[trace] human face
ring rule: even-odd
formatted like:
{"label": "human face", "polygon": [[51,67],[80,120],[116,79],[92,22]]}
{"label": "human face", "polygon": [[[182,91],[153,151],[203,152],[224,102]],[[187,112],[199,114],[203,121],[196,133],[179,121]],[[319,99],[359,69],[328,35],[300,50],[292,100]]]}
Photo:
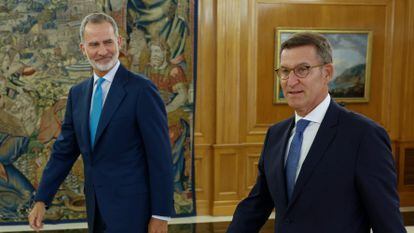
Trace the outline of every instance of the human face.
{"label": "human face", "polygon": [[151,65],[154,67],[160,67],[164,64],[165,60],[165,53],[160,46],[156,45],[151,45],[150,47],[151,53],[150,57]]}
{"label": "human face", "polygon": [[[325,64],[325,65],[311,69],[309,73],[305,78],[301,78],[295,75],[293,71],[289,74],[288,79],[284,80],[280,80],[284,96],[286,98],[288,105],[294,109],[299,116],[305,116],[309,113],[319,104],[324,100],[328,93],[328,84],[333,74],[333,64]],[[299,65],[303,65],[314,66],[322,64],[321,58],[317,55],[316,47],[309,45],[303,46],[283,50],[280,59],[280,67],[291,69]]]}
{"label": "human face", "polygon": [[80,43],[80,47],[83,53],[87,58],[92,66],[96,74],[101,77],[108,73],[111,68],[117,63],[119,55],[119,47],[121,46],[122,40],[120,36],[116,37],[114,30],[111,24],[107,22],[99,23],[98,24],[88,23],[85,28],[84,35],[84,41]]}

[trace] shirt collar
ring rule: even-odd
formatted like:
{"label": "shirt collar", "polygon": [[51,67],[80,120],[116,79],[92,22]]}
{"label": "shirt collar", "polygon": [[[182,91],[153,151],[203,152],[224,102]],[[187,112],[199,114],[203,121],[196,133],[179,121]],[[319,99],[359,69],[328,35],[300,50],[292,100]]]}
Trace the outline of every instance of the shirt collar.
{"label": "shirt collar", "polygon": [[[120,65],[120,61],[118,60],[116,64],[112,68],[109,72],[102,77],[103,79],[104,77],[105,81],[107,81],[111,83],[112,83],[117,70],[118,70],[118,69]],[[94,86],[96,83],[96,81],[100,78],[94,71],[93,75],[94,81]]]}
{"label": "shirt collar", "polygon": [[301,119],[303,118],[312,122],[321,123],[325,115],[330,104],[331,96],[328,94],[322,102],[309,113],[304,117],[299,116],[295,111],[295,123]]}

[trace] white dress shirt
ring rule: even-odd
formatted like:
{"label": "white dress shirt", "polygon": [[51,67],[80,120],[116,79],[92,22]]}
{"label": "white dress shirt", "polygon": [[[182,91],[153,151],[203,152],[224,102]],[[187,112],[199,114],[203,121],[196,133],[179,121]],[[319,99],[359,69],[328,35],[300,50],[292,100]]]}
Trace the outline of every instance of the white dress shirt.
{"label": "white dress shirt", "polygon": [[302,118],[311,122],[309,124],[306,128],[303,133],[303,138],[300,156],[296,173],[295,181],[297,179],[302,166],[306,158],[312,144],[318,131],[322,121],[326,113],[330,103],[331,98],[329,93],[322,102],[314,109],[308,114],[304,118],[295,113],[295,127],[291,131],[289,139],[285,156],[285,166],[291,142],[293,138],[296,127],[296,123]]}
{"label": "white dress shirt", "polygon": [[102,78],[106,80],[101,84],[102,90],[102,96],[103,100],[102,107],[103,107],[109,91],[113,81],[115,75],[120,65],[120,61],[118,60],[114,67],[106,74],[103,77],[99,77],[94,71],[93,75],[94,81],[93,90],[92,94],[90,111],[92,110],[93,102],[93,96],[94,96],[97,85],[97,82],[99,78]]}
{"label": "white dress shirt", "polygon": [[[98,78],[102,78],[106,80],[101,84],[102,90],[102,96],[103,100],[102,107],[103,107],[107,97],[109,91],[113,81],[115,75],[120,65],[120,61],[118,60],[114,67],[106,74],[102,77],[100,77],[94,72],[93,76],[94,80],[94,83],[92,97],[93,95],[94,96],[97,85]],[[156,218],[162,220],[169,221],[170,217],[154,215],[151,217]],[[90,111],[92,110],[93,102],[93,97],[91,99],[91,106]]]}

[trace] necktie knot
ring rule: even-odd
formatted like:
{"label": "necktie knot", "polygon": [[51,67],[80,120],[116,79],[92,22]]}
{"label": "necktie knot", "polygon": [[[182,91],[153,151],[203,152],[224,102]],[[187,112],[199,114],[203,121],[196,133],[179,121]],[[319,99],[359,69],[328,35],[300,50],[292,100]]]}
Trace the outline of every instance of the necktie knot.
{"label": "necktie knot", "polygon": [[101,84],[106,80],[103,78],[99,78],[96,82],[97,87],[101,86]]}
{"label": "necktie knot", "polygon": [[309,120],[302,119],[300,120],[296,123],[296,128],[295,132],[297,133],[301,133],[304,132],[304,131],[310,122]]}

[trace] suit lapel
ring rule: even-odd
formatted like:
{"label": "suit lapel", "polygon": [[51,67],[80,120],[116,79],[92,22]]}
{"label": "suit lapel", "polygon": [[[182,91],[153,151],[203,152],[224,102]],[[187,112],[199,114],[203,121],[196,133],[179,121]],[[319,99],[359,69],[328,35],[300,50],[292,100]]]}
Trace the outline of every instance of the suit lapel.
{"label": "suit lapel", "polygon": [[82,91],[83,95],[81,102],[82,116],[80,116],[82,128],[81,140],[86,143],[88,151],[90,152],[91,150],[90,137],[89,124],[90,106],[91,98],[93,90],[93,77],[89,79],[89,81],[83,87]]}
{"label": "suit lapel", "polygon": [[110,121],[110,120],[124,98],[126,94],[124,87],[127,81],[128,74],[125,68],[121,64],[118,70],[115,75],[103,107],[98,125],[95,142],[95,146],[97,145],[102,134],[105,129]]}
{"label": "suit lapel", "polygon": [[294,190],[292,195],[292,199],[288,207],[289,209],[295,202],[302,190],[305,185],[311,176],[313,172],[317,166],[318,162],[322,159],[325,154],[326,149],[327,149],[334,138],[337,132],[337,128],[339,113],[339,106],[334,102],[332,100],[325,116],[317,133],[302,167],[296,182]]}
{"label": "suit lapel", "polygon": [[280,131],[284,132],[281,138],[276,138],[277,142],[272,142],[273,146],[270,152],[272,158],[270,163],[272,168],[270,170],[270,177],[275,177],[275,186],[268,186],[271,187],[275,187],[274,194],[275,192],[278,196],[274,198],[280,203],[283,204],[283,209],[286,209],[287,204],[287,196],[285,176],[284,167],[284,160],[286,152],[287,144],[289,139],[290,133],[294,125],[294,118],[291,118],[285,128]]}

